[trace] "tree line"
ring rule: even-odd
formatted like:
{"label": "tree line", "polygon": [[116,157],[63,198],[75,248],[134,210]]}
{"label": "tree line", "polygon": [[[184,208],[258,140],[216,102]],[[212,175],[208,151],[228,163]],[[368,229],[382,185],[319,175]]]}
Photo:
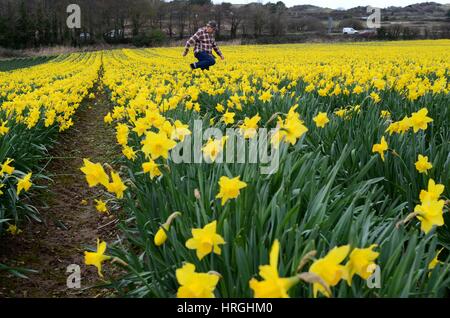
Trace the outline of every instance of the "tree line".
{"label": "tree line", "polygon": [[[214,4],[209,0],[176,0],[168,2],[159,0],[0,0],[0,46],[17,49],[42,46],[67,45],[77,46],[85,44],[108,43],[132,43],[139,46],[159,44],[167,40],[181,40],[193,33],[209,20],[214,20],[218,23],[217,39],[224,40],[243,38],[258,39],[260,44],[264,42],[307,40],[304,34],[326,35],[330,28],[327,15],[312,14],[308,11],[303,12],[297,8],[289,8],[281,1],[274,3],[252,3],[244,5],[233,5],[229,3]],[[380,28],[377,36],[381,39],[419,38],[419,30],[397,26]],[[66,24],[68,15],[66,8],[73,2],[81,7],[81,29],[69,29]],[[361,27],[362,22],[348,16],[344,12],[343,19],[334,22],[334,32],[345,26]],[[442,28],[425,30],[425,36],[432,37],[450,36],[448,24]],[[330,14],[342,15],[338,10]]]}
{"label": "tree line", "polygon": [[[218,25],[217,38],[233,39],[239,36],[260,36],[264,34],[277,35],[283,34],[287,31],[286,16],[287,9],[283,2],[264,4],[256,3],[240,6],[224,3],[216,5],[212,4],[211,0],[177,0],[169,2],[155,0],[0,0],[0,46],[11,48],[23,48],[37,46],[68,45],[78,45],[84,43],[96,43],[105,41],[111,43],[121,43],[151,35],[171,39],[182,39],[194,32],[208,21],[214,19]],[[68,5],[74,3],[81,7],[81,29],[69,29],[66,24],[68,14],[66,10]]]}

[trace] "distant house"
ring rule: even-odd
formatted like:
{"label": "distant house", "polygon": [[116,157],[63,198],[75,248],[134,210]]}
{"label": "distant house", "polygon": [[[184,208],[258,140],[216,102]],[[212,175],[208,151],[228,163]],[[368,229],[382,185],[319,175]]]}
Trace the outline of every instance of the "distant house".
{"label": "distant house", "polygon": [[104,33],[105,38],[114,39],[123,37],[124,32],[123,29],[114,29]]}
{"label": "distant house", "polygon": [[89,41],[91,38],[91,34],[87,32],[81,32],[79,36],[80,40],[83,41]]}

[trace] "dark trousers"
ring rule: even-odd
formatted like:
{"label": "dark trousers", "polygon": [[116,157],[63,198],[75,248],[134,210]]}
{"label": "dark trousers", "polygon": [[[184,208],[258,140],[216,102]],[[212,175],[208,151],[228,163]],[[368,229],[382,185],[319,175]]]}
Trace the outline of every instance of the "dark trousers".
{"label": "dark trousers", "polygon": [[205,52],[206,51],[202,51],[200,52],[199,52],[194,55],[198,60],[199,61],[194,64],[195,67],[193,68],[199,68],[203,70],[209,70],[209,67],[215,64],[215,58],[211,55]]}

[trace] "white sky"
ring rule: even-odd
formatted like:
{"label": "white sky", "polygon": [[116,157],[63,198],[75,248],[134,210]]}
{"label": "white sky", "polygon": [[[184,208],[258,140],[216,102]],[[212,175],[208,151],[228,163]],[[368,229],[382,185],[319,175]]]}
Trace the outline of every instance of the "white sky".
{"label": "white sky", "polygon": [[[445,4],[450,2],[450,0],[394,0],[396,1],[388,0],[339,0],[335,1],[325,0],[282,0],[288,7],[295,6],[293,5],[307,4],[336,9],[337,8],[344,8],[346,9],[358,6],[366,6],[370,5],[374,7],[384,8],[392,5],[397,6],[406,6],[411,4],[429,1]],[[254,2],[258,2],[258,0],[228,0],[223,1],[219,0],[213,0],[214,3],[228,2],[233,3],[240,4],[244,4]],[[263,0],[259,0],[264,3],[269,2],[270,1]],[[272,0],[273,3],[279,0]]]}

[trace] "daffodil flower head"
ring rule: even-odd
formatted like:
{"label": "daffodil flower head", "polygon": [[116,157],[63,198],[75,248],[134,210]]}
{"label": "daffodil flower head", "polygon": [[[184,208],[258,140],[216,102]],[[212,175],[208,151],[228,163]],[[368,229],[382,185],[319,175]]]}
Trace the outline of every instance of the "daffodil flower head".
{"label": "daffodil flower head", "polygon": [[428,161],[428,157],[427,156],[423,156],[419,154],[417,162],[415,164],[416,170],[420,172],[420,173],[424,173],[427,174],[427,171],[432,168],[432,164]]}
{"label": "daffodil flower head", "polygon": [[32,185],[32,183],[30,180],[32,175],[31,171],[30,173],[26,174],[23,178],[18,180],[17,187],[17,195],[18,197],[22,190],[27,191],[29,190]]}
{"label": "daffodil flower head", "polygon": [[245,182],[241,181],[239,176],[233,178],[229,178],[225,176],[222,176],[219,180],[220,191],[217,195],[216,198],[220,198],[222,201],[222,207],[229,199],[233,199],[238,197],[240,193],[240,190],[246,187],[247,185]]}
{"label": "daffodil flower head", "polygon": [[85,174],[89,187],[93,187],[99,184],[100,184],[106,187],[107,186],[109,182],[109,178],[105,171],[100,163],[93,163],[88,159],[83,159],[84,164],[85,165],[79,169]]}
{"label": "daffodil flower head", "polygon": [[433,121],[430,117],[427,116],[428,112],[427,108],[423,108],[416,112],[412,113],[410,120],[411,122],[411,126],[416,134],[419,130],[426,130],[429,123]]}
{"label": "daffodil flower head", "polygon": [[15,168],[12,166],[9,165],[14,161],[14,160],[10,158],[7,158],[3,164],[1,166],[0,173],[0,177],[3,177],[5,174],[10,175],[14,172]]}
{"label": "daffodil flower head", "polygon": [[[350,249],[349,245],[334,248],[324,257],[315,261],[309,268],[309,272],[321,277],[324,282],[329,286],[333,286],[337,285],[342,278],[346,275],[346,270],[344,266],[340,264],[347,256]],[[325,288],[325,287],[318,283],[313,283],[313,291],[314,297],[317,297],[317,293],[319,292],[328,297],[332,297],[329,293]]]}
{"label": "daffodil flower head", "polygon": [[379,144],[374,144],[372,148],[372,152],[376,152],[380,154],[381,158],[384,162],[385,159],[384,154],[384,152],[388,150],[388,145],[384,137],[383,135]]}
{"label": "daffodil flower head", "polygon": [[148,162],[144,162],[142,165],[143,172],[145,173],[149,173],[150,177],[151,181],[152,180],[156,177],[158,177],[162,175],[162,173],[159,168],[159,166],[154,160],[150,159]]}
{"label": "daffodil flower head", "polygon": [[127,187],[123,182],[120,177],[118,173],[111,171],[111,174],[112,182],[108,183],[106,187],[109,192],[114,193],[115,193],[118,199],[122,199],[123,198],[123,194]]}
{"label": "daffodil flower head", "polygon": [[362,279],[367,280],[373,272],[375,263],[374,262],[379,255],[379,253],[372,250],[378,245],[373,244],[367,248],[354,248],[350,254],[348,262],[345,266],[346,270],[346,279],[349,286],[350,286],[352,282],[352,278],[355,274],[361,277]]}
{"label": "daffodil flower head", "polygon": [[162,131],[158,132],[160,133],[148,132],[146,135],[145,139],[141,142],[142,146],[141,150],[145,154],[147,158],[150,158],[154,160],[158,159],[160,156],[167,160],[169,153],[169,151],[176,146],[176,142],[166,136],[168,135]]}
{"label": "daffodil flower head", "polygon": [[85,251],[84,253],[85,259],[85,264],[88,265],[92,265],[96,267],[98,271],[98,275],[103,278],[102,269],[102,262],[103,262],[110,259],[111,257],[103,254],[105,253],[107,247],[106,242],[102,241],[101,243],[99,239],[97,239],[97,251],[95,252],[89,252]]}
{"label": "daffodil flower head", "polygon": [[95,199],[96,205],[96,210],[101,213],[108,213],[107,203],[102,200]]}
{"label": "daffodil flower head", "polygon": [[318,115],[313,118],[314,123],[315,121],[316,126],[320,128],[324,128],[325,126],[329,121],[327,114],[328,113],[323,112],[319,112]]}
{"label": "daffodil flower head", "polygon": [[180,286],[177,292],[177,298],[215,298],[214,291],[218,282],[220,278],[217,274],[211,273],[199,273],[195,272],[195,265],[189,263],[185,263],[182,267],[176,270],[176,277],[178,282]]}
{"label": "daffodil flower head", "polygon": [[436,184],[434,180],[430,178],[428,182],[428,186],[427,190],[421,190],[420,195],[419,197],[421,202],[436,200],[438,200],[445,188],[443,184]]}
{"label": "daffodil flower head", "polygon": [[443,213],[443,209],[445,202],[444,200],[427,199],[423,201],[420,205],[416,205],[414,212],[417,213],[417,217],[421,223],[421,230],[426,234],[435,226],[440,226],[444,225]]}
{"label": "daffodil flower head", "polygon": [[226,244],[222,236],[216,233],[217,221],[213,221],[202,228],[198,228],[192,229],[192,237],[185,244],[188,249],[195,249],[197,257],[201,260],[208,254],[213,253],[220,255],[221,253],[221,249],[219,245]]}
{"label": "daffodil flower head", "polygon": [[280,249],[279,241],[275,239],[270,252],[270,256],[269,265],[263,265],[259,266],[259,274],[263,280],[259,281],[254,278],[251,279],[249,283],[250,288],[254,291],[254,298],[288,298],[289,296],[287,292],[293,286],[298,283],[300,279],[296,276],[285,278],[279,276],[278,269],[278,261]]}

